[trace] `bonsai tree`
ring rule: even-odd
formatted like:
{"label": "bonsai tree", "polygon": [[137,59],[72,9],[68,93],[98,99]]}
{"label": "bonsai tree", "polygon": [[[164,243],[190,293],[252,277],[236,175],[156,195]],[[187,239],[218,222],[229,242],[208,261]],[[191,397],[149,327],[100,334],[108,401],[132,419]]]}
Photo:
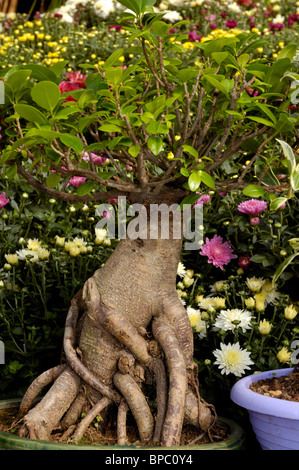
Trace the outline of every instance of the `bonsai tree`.
{"label": "bonsai tree", "polygon": [[[5,130],[1,160],[11,178],[17,173],[38,190],[68,202],[99,202],[99,214],[104,215],[104,203],[118,198],[145,215],[129,233],[114,233],[120,240],[108,261],[89,278],[72,300],[65,324],[63,361],[38,377],[29,387],[20,406],[20,417],[23,421],[21,435],[34,439],[50,439],[52,430],[59,426],[77,442],[94,418],[102,412],[103,423],[111,416],[110,409],[116,413],[119,444],[126,443],[126,417],[129,410],[134,416],[141,442],[167,446],[178,446],[184,421],[208,432],[216,420],[216,411],[199,394],[197,369],[193,357],[193,333],[187,313],[176,292],[176,278],[184,234],[181,227],[178,236],[176,228],[184,213],[177,210],[192,207],[203,192],[211,190],[222,192],[238,188],[251,198],[266,194],[273,199],[280,192],[288,195],[289,183],[280,184],[275,175],[287,164],[277,139],[288,140],[293,147],[296,120],[289,112],[290,73],[295,46],[287,46],[273,64],[264,59],[251,61],[251,54],[263,41],[255,35],[239,35],[202,42],[194,42],[192,52],[186,50],[186,35],[180,33],[180,24],[169,25],[153,10],[154,0],[121,0],[121,4],[131,10],[124,13],[121,24],[131,37],[132,49],[114,51],[102,66],[94,66],[86,76],[81,71],[69,73],[61,79],[66,63],[58,62],[49,68],[34,63],[2,71],[6,97],[1,109]],[[133,52],[136,60],[126,68],[117,60],[122,56]],[[232,158],[241,171],[232,179],[226,170]],[[152,206],[159,209],[153,237],[150,231]],[[33,402],[43,388],[54,382],[36,407]],[[164,220],[169,221],[169,235],[162,236]],[[148,391],[154,386],[156,398]],[[103,225],[97,228],[102,236]],[[83,409],[87,414],[80,420]]]}

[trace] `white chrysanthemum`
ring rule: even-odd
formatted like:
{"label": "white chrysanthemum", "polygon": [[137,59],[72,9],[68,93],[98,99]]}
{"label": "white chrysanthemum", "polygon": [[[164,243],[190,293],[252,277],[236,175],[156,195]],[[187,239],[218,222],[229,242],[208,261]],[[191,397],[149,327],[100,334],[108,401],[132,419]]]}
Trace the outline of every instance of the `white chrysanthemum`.
{"label": "white chrysanthemum", "polygon": [[37,262],[39,259],[36,251],[35,251],[28,249],[23,249],[21,250],[16,252],[19,260],[34,262]]}
{"label": "white chrysanthemum", "polygon": [[250,278],[248,278],[246,279],[246,283],[249,289],[253,292],[259,292],[265,282],[266,281],[262,278],[257,278],[254,276]]}
{"label": "white chrysanthemum", "polygon": [[115,11],[115,6],[113,0],[99,0],[95,2],[94,6],[94,10],[97,16],[98,15],[100,17],[105,19],[105,18],[109,17],[109,15]]}
{"label": "white chrysanthemum", "polygon": [[267,279],[264,283],[261,291],[267,294],[265,301],[266,304],[271,304],[280,298],[280,293],[276,289],[277,286],[275,284],[273,285],[272,281]]}
{"label": "white chrysanthemum", "polygon": [[246,310],[236,309],[228,309],[226,310],[221,310],[215,321],[214,326],[217,330],[218,329],[225,331],[233,331],[240,328],[243,333],[247,330],[252,328],[250,324],[252,316],[251,312]]}
{"label": "white chrysanthemum", "polygon": [[180,278],[184,278],[186,273],[186,269],[183,263],[179,261],[177,270],[177,274]]}
{"label": "white chrysanthemum", "polygon": [[212,352],[216,358],[214,364],[218,365],[221,370],[221,374],[225,374],[227,375],[231,373],[237,377],[241,377],[244,373],[246,369],[250,369],[250,365],[254,364],[250,357],[250,353],[245,349],[241,349],[239,343],[225,345],[222,343],[220,344],[220,348]]}
{"label": "white chrysanthemum", "polygon": [[200,311],[197,309],[195,309],[190,306],[189,305],[186,309],[192,328],[198,333],[200,338],[206,336],[206,324],[207,323],[202,320]]}
{"label": "white chrysanthemum", "polygon": [[234,2],[227,4],[228,11],[229,10],[235,13],[241,13],[241,9],[239,5],[235,2]]}
{"label": "white chrysanthemum", "polygon": [[180,13],[176,11],[169,11],[164,15],[163,19],[170,21],[172,23],[182,20],[182,17]]}

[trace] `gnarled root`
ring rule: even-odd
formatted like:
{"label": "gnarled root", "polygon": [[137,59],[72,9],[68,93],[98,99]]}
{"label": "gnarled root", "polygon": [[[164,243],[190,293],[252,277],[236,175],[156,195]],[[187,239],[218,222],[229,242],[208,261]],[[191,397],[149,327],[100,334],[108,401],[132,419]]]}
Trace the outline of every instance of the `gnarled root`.
{"label": "gnarled root", "polygon": [[[67,364],[49,370],[36,379],[27,391],[21,405],[20,411],[24,423],[20,434],[24,436],[28,434],[31,439],[49,440],[54,429],[66,430],[62,439],[68,439],[73,432],[72,441],[78,442],[95,417],[112,405],[117,407],[117,438],[119,444],[127,444],[126,424],[127,413],[131,412],[136,422],[141,443],[173,447],[179,445],[184,422],[189,423],[208,432],[214,421],[210,407],[199,396],[193,359],[193,334],[186,311],[176,295],[168,295],[168,291],[160,291],[158,297],[151,323],[152,336],[148,337],[146,329],[150,324],[134,324],[120,307],[115,308],[101,297],[98,286],[99,278],[90,278],[85,284],[83,291],[73,299],[66,321],[64,340],[64,350]],[[155,383],[157,403],[156,413],[151,410],[143,390],[143,384],[149,377]],[[40,391],[53,380],[53,385],[42,400],[28,412]],[[77,333],[79,322],[82,327],[81,336]],[[79,421],[83,409],[88,413]]]}
{"label": "gnarled root", "polygon": [[52,431],[59,423],[62,417],[74,400],[78,392],[81,381],[79,377],[70,368],[66,368],[66,370],[59,376],[43,399],[25,416],[22,436],[28,431],[30,439],[49,440]]}
{"label": "gnarled root", "polygon": [[18,418],[21,418],[26,415],[34,403],[34,401],[46,386],[55,381],[61,374],[65,370],[67,366],[66,364],[62,364],[48,370],[44,372],[34,380],[27,390],[24,396],[20,405]]}

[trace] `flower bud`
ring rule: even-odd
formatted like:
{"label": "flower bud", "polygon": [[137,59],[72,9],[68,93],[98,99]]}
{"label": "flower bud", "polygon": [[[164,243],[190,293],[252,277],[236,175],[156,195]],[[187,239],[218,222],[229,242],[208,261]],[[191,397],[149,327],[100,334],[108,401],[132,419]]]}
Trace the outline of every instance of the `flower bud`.
{"label": "flower bud", "polygon": [[264,335],[268,335],[270,333],[272,325],[266,320],[265,319],[262,321],[260,321],[259,326],[259,330],[260,334]]}
{"label": "flower bud", "polygon": [[292,320],[296,317],[298,312],[296,308],[292,305],[289,305],[285,307],[284,311],[284,315],[287,320]]}

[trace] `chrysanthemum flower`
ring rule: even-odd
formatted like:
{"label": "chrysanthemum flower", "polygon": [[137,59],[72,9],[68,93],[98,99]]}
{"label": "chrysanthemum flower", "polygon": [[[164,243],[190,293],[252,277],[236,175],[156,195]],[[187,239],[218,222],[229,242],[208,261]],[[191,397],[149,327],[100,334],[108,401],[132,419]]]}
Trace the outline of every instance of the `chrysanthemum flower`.
{"label": "chrysanthemum flower", "polygon": [[6,261],[10,264],[13,265],[18,264],[18,255],[16,254],[5,254]]}
{"label": "chrysanthemum flower", "polygon": [[240,328],[244,334],[246,330],[251,329],[251,323],[252,316],[251,312],[246,310],[236,309],[228,309],[226,310],[221,310],[215,321],[214,326],[217,330],[218,329],[225,331],[233,331]]}
{"label": "chrysanthemum flower", "polygon": [[233,259],[238,257],[234,254],[229,242],[228,241],[224,242],[223,241],[222,237],[218,236],[219,235],[215,235],[210,241],[207,237],[205,244],[200,248],[200,254],[208,257],[208,263],[212,263],[216,267],[218,267],[223,270],[223,266],[229,263]]}
{"label": "chrysanthemum flower", "polygon": [[246,369],[250,369],[250,365],[254,364],[250,357],[250,353],[245,349],[241,349],[239,343],[225,345],[222,342],[220,345],[220,349],[216,349],[213,353],[216,358],[214,364],[218,365],[221,370],[221,374],[225,374],[227,375],[231,373],[240,378],[244,373]]}
{"label": "chrysanthemum flower", "polygon": [[201,334],[200,337],[203,337],[206,333],[206,323],[202,320],[200,311],[189,306],[186,309],[192,327],[196,332]]}
{"label": "chrysanthemum flower", "polygon": [[10,200],[6,198],[5,192],[4,191],[1,195],[0,193],[0,209],[4,207],[9,201]]}
{"label": "chrysanthemum flower", "polygon": [[254,276],[250,278],[248,278],[246,279],[246,283],[248,287],[252,292],[256,292],[256,293],[260,291],[265,281],[263,278],[257,278]]}
{"label": "chrysanthemum flower", "polygon": [[77,188],[81,185],[86,181],[86,178],[84,177],[76,176],[72,176],[74,177],[70,178],[70,183],[73,187]]}
{"label": "chrysanthemum flower", "polygon": [[238,208],[239,212],[247,214],[254,216],[256,216],[267,208],[267,202],[262,200],[253,199],[242,202],[238,206]]}
{"label": "chrysanthemum flower", "polygon": [[260,321],[259,326],[259,330],[260,334],[264,335],[268,335],[270,333],[272,326],[272,324],[268,321],[264,319],[265,320]]}
{"label": "chrysanthemum flower", "polygon": [[284,315],[286,319],[291,320],[292,320],[297,316],[298,312],[297,308],[293,305],[289,305],[285,307],[284,311]]}
{"label": "chrysanthemum flower", "polygon": [[184,278],[184,277],[186,273],[186,269],[183,263],[181,261],[178,263],[177,274],[180,278]]}
{"label": "chrysanthemum flower", "polygon": [[289,362],[291,357],[291,353],[288,351],[286,347],[283,347],[277,354],[277,356],[276,356],[280,363],[287,363]]}
{"label": "chrysanthemum flower", "polygon": [[28,239],[27,244],[28,249],[34,251],[35,251],[43,246],[42,245],[41,243],[38,239],[34,238],[36,239]]}
{"label": "chrysanthemum flower", "polygon": [[16,252],[18,256],[19,261],[20,260],[32,262],[37,262],[39,259],[37,254],[36,251],[28,249],[23,249],[21,250]]}

